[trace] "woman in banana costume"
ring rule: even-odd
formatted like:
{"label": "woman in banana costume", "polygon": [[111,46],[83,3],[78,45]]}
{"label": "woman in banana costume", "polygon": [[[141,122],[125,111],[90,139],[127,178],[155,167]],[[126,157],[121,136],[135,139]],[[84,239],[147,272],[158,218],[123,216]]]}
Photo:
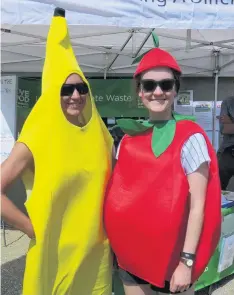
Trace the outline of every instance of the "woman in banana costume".
{"label": "woman in banana costume", "polygon": [[[65,17],[65,11],[61,9],[56,9],[51,24],[47,41],[45,61],[42,78],[42,94],[26,121],[21,134],[10,156],[2,165],[2,215],[6,221],[27,234],[31,239],[27,257],[23,288],[23,295],[111,295],[111,255],[108,241],[104,232],[102,219],[104,192],[111,172],[113,140],[96,110],[89,85],[77,62],[71,45]],[[19,211],[5,195],[5,190],[20,174],[23,178],[28,196],[26,203],[29,218]]]}

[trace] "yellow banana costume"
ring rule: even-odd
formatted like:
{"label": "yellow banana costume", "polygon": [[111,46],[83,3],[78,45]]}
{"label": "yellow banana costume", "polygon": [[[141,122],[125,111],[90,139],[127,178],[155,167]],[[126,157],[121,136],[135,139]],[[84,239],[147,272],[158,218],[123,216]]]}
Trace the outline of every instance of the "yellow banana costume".
{"label": "yellow banana costume", "polygon": [[26,121],[18,141],[25,144],[31,151],[34,158],[35,172],[26,171],[23,177],[26,188],[30,195],[26,203],[26,207],[34,228],[36,239],[31,241],[27,257],[23,291],[23,295],[111,295],[111,254],[108,241],[103,228],[103,203],[105,188],[111,174],[111,153],[113,142],[109,133],[97,112],[90,89],[89,94],[83,114],[84,127],[79,127],[72,124],[64,117],[60,102],[60,91],[62,85],[70,74],[77,73],[88,86],[89,85],[77,62],[71,45],[66,21],[61,9],[56,9],[49,32],[46,48],[46,57],[43,71],[42,84],[42,94]]}

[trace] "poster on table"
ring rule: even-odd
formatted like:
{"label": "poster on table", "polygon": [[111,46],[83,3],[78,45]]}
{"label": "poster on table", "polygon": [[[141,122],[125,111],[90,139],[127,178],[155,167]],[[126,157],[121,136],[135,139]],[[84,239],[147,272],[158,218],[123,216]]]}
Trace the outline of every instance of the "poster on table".
{"label": "poster on table", "polygon": [[12,149],[15,142],[16,130],[16,76],[1,76],[1,102],[0,121],[1,129],[0,133],[1,149],[1,163],[7,159]]}
{"label": "poster on table", "polygon": [[223,271],[233,265],[234,259],[234,234],[231,235],[223,237],[221,245],[220,258],[219,257],[218,271],[219,273]]}
{"label": "poster on table", "polygon": [[178,114],[189,115],[193,115],[193,90],[187,90],[185,91],[181,91],[176,98],[174,102],[174,108],[175,112],[180,113]]}

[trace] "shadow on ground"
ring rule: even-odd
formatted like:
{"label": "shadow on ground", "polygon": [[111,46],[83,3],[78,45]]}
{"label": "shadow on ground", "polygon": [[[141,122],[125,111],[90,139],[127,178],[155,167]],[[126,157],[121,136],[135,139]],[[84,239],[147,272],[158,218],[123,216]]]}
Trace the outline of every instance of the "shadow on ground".
{"label": "shadow on ground", "polygon": [[1,265],[1,294],[4,295],[21,295],[22,293],[22,284],[25,265],[25,255],[19,258]]}
{"label": "shadow on ground", "polygon": [[[19,258],[12,261],[6,263],[1,266],[1,294],[4,295],[21,295],[22,293],[22,284],[25,264],[25,260],[26,256],[24,255]],[[227,284],[232,280],[234,280],[234,275],[230,275],[230,276],[217,283],[213,285],[212,286],[210,290],[208,289],[210,288],[205,288],[201,290],[196,292],[196,295],[200,295],[219,294],[223,294],[230,295],[234,293],[224,293],[220,291],[218,291],[218,289]],[[210,293],[208,292],[211,291]]]}

